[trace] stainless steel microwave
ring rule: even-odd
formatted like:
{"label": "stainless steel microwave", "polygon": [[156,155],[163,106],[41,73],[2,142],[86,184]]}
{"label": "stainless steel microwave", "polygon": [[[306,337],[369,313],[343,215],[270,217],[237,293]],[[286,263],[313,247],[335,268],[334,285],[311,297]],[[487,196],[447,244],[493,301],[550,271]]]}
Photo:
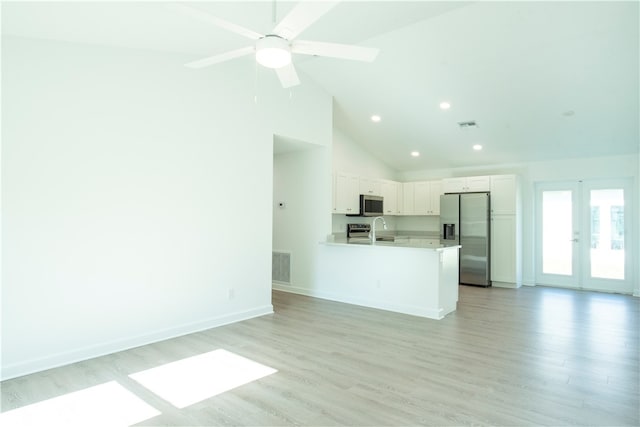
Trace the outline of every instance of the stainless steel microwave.
{"label": "stainless steel microwave", "polygon": [[359,195],[359,214],[349,214],[346,216],[381,216],[384,214],[383,205],[383,197],[378,196],[366,195]]}

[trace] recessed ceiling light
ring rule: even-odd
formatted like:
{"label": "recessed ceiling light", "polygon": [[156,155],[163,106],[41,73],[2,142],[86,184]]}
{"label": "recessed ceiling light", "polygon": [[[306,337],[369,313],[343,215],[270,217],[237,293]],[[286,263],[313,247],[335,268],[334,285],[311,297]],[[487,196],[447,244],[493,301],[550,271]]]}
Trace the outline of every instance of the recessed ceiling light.
{"label": "recessed ceiling light", "polygon": [[419,157],[420,155],[421,154],[417,151],[413,151],[409,154],[411,154],[411,156],[415,157]]}
{"label": "recessed ceiling light", "polygon": [[448,110],[451,106],[452,105],[448,102],[444,101],[439,104],[440,109],[444,110]]}
{"label": "recessed ceiling light", "polygon": [[473,144],[473,149],[477,151],[478,151],[482,150],[483,146],[479,144],[475,144],[474,146]]}
{"label": "recessed ceiling light", "polygon": [[381,121],[381,117],[378,115],[372,115],[371,117],[371,121],[376,122],[376,123]]}

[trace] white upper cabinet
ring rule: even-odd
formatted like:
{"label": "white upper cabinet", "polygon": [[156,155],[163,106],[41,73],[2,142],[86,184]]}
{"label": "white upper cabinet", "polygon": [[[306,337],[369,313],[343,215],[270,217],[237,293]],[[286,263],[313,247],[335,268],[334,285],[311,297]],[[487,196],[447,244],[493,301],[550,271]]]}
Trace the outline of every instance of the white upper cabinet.
{"label": "white upper cabinet", "polygon": [[333,213],[340,214],[357,214],[359,211],[360,178],[356,175],[339,172],[335,174],[334,186],[334,198]]}
{"label": "white upper cabinet", "polygon": [[413,183],[414,185],[414,202],[413,204],[414,208],[413,215],[440,215],[440,196],[442,193],[442,181],[422,181]]}
{"label": "white upper cabinet", "polygon": [[397,181],[396,186],[397,195],[396,202],[396,215],[403,215],[404,213],[404,200],[403,183]]}
{"label": "white upper cabinet", "polygon": [[442,193],[442,185],[441,181],[419,181],[417,182],[402,183],[403,200],[402,207],[403,205],[402,215],[440,215],[440,196]]}
{"label": "white upper cabinet", "polygon": [[415,182],[409,182],[407,183],[402,183],[403,202],[402,207],[402,215],[414,215],[414,192]]}
{"label": "white upper cabinet", "polygon": [[475,177],[447,178],[442,180],[443,189],[442,189],[443,193],[454,193],[475,192],[490,191],[491,187],[490,176],[477,176]]}
{"label": "white upper cabinet", "polygon": [[394,181],[383,180],[381,183],[381,194],[383,198],[383,206],[385,215],[397,215],[398,213],[397,201],[398,201],[398,183]]}
{"label": "white upper cabinet", "polygon": [[359,184],[359,194],[370,195],[381,196],[381,187],[382,181],[378,179],[360,177]]}
{"label": "white upper cabinet", "polygon": [[414,194],[414,202],[413,204],[414,208],[413,213],[416,215],[427,215],[429,206],[429,187],[428,182],[423,181],[421,182],[415,182],[413,196]]}
{"label": "white upper cabinet", "polygon": [[463,192],[466,185],[466,178],[447,178],[442,180],[444,193],[450,193]]}
{"label": "white upper cabinet", "polygon": [[516,210],[518,193],[518,183],[516,175],[495,175],[491,177],[491,212],[496,215],[511,214],[516,214]]}
{"label": "white upper cabinet", "polygon": [[439,181],[429,181],[429,196],[430,202],[428,208],[428,215],[440,215],[440,197],[443,193],[442,189],[443,185],[442,186],[442,181],[438,180]]}

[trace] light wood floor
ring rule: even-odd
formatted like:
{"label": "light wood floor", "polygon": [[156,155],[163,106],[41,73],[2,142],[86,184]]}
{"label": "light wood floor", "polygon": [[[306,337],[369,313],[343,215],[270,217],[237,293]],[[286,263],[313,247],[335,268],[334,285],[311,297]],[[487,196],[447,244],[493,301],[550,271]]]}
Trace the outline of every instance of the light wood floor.
{"label": "light wood floor", "polygon": [[[163,413],[139,425],[390,425],[592,425],[603,426],[640,425],[639,358],[639,299],[626,296],[537,287],[512,289],[461,287],[458,310],[439,321],[425,319],[274,291],[274,314],[11,380],[2,383],[2,411],[6,411],[86,387],[115,380]],[[177,409],[130,379],[129,374],[220,347],[278,370],[275,374],[182,409]]]}

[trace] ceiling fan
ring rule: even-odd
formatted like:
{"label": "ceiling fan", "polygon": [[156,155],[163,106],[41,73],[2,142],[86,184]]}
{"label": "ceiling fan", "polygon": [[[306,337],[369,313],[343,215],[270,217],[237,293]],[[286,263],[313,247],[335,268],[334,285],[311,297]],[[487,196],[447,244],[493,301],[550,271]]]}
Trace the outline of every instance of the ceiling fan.
{"label": "ceiling fan", "polygon": [[341,44],[299,40],[295,38],[336,5],[339,1],[302,1],[295,6],[273,29],[270,34],[262,34],[213,16],[199,9],[179,3],[173,3],[167,6],[173,9],[197,19],[254,40],[255,44],[184,64],[191,68],[201,68],[243,56],[255,53],[256,61],[263,66],[274,69],[283,87],[287,88],[301,84],[291,58],[292,53],[372,62],[376,57],[380,49]]}

